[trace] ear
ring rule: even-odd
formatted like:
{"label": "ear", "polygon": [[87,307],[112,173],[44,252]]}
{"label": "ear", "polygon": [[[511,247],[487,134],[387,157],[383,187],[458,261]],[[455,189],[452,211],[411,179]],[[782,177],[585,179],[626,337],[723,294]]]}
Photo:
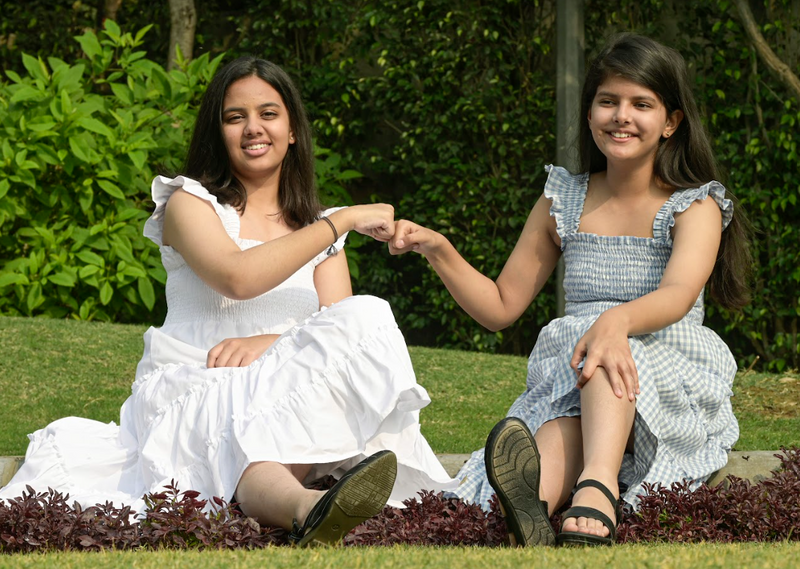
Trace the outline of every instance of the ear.
{"label": "ear", "polygon": [[668,138],[678,127],[680,123],[684,117],[683,111],[679,109],[675,109],[667,118],[663,134],[663,136]]}
{"label": "ear", "polygon": [[293,144],[295,143],[295,139],[294,135],[292,131],[290,131],[289,134],[289,140],[288,138],[289,144]]}

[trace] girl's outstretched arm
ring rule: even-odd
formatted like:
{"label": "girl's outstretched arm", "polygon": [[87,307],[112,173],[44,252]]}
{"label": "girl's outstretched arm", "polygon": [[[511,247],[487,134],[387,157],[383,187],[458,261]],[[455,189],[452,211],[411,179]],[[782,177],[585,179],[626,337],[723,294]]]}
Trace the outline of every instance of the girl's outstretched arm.
{"label": "girl's outstretched arm", "polygon": [[[677,322],[689,312],[709,278],[714,267],[721,239],[722,219],[719,207],[712,198],[693,203],[685,212],[675,215],[675,225],[673,229],[673,250],[658,288],[654,291],[637,299],[617,306],[604,312],[576,345],[570,365],[579,374],[578,383],[579,388],[590,380],[596,367],[604,367],[617,397],[626,396],[632,401],[639,390],[638,374],[630,352],[627,337],[655,332]],[[582,372],[579,366],[584,361]]]}
{"label": "girl's outstretched arm", "polygon": [[549,214],[550,200],[541,196],[530,213],[520,237],[497,280],[493,281],[472,267],[446,238],[439,233],[405,220],[398,220],[394,238],[389,241],[390,252],[396,255],[411,251],[415,251],[425,256],[458,304],[479,323],[493,331],[503,329],[515,321],[531,303],[553,271],[561,253],[556,241],[555,221]]}
{"label": "girl's outstretched arm", "polygon": [[[167,203],[164,224],[164,242],[179,252],[193,271],[209,286],[224,296],[238,300],[253,298],[270,290],[285,280],[333,242],[333,231],[323,219],[282,237],[243,251],[228,235],[209,203],[179,189],[172,195]],[[394,233],[393,207],[385,204],[370,204],[347,207],[337,211],[328,216],[340,234],[353,230],[386,242]]]}

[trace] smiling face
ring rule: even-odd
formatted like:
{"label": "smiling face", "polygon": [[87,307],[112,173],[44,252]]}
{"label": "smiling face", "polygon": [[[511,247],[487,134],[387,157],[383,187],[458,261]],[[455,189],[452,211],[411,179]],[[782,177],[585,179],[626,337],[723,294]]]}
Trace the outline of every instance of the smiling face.
{"label": "smiling face", "polygon": [[254,75],[237,80],[228,87],[223,103],[222,112],[222,128],[223,136],[230,160],[231,171],[241,181],[280,175],[281,165],[290,145],[294,143],[289,114],[279,93],[268,83]]}
{"label": "smiling face", "polygon": [[668,116],[665,106],[658,95],[649,89],[619,76],[611,76],[601,83],[596,92],[588,115],[589,125],[594,142],[607,159],[609,166],[647,162],[653,163],[660,140],[673,134],[684,114],[678,109]]}

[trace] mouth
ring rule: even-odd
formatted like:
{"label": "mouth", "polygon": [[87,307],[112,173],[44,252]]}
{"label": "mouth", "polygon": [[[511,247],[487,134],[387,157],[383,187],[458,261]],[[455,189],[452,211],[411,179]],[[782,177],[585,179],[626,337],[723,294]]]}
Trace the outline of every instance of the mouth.
{"label": "mouth", "polygon": [[269,145],[270,144],[264,143],[254,143],[256,144],[251,144],[245,145],[242,147],[246,150],[254,151],[266,149]]}
{"label": "mouth", "polygon": [[611,138],[618,140],[623,140],[633,138],[636,136],[630,133],[614,131],[615,132],[610,132],[608,133]]}

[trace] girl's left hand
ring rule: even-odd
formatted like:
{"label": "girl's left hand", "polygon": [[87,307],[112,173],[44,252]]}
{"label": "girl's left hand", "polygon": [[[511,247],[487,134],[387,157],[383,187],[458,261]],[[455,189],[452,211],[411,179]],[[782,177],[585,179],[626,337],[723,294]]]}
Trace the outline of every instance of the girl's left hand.
{"label": "girl's left hand", "polygon": [[[612,309],[603,313],[580,339],[575,347],[570,365],[578,375],[577,388],[582,388],[592,377],[597,367],[601,367],[605,370],[615,395],[621,399],[627,394],[629,401],[635,401],[635,395],[640,393],[638,374],[630,349],[625,325],[621,318],[617,317]],[[583,360],[583,369],[578,368]]]}
{"label": "girl's left hand", "polygon": [[225,339],[208,351],[207,362],[207,368],[232,367],[245,367],[249,365],[264,353],[275,341],[280,336],[277,334],[266,334],[257,336]]}

